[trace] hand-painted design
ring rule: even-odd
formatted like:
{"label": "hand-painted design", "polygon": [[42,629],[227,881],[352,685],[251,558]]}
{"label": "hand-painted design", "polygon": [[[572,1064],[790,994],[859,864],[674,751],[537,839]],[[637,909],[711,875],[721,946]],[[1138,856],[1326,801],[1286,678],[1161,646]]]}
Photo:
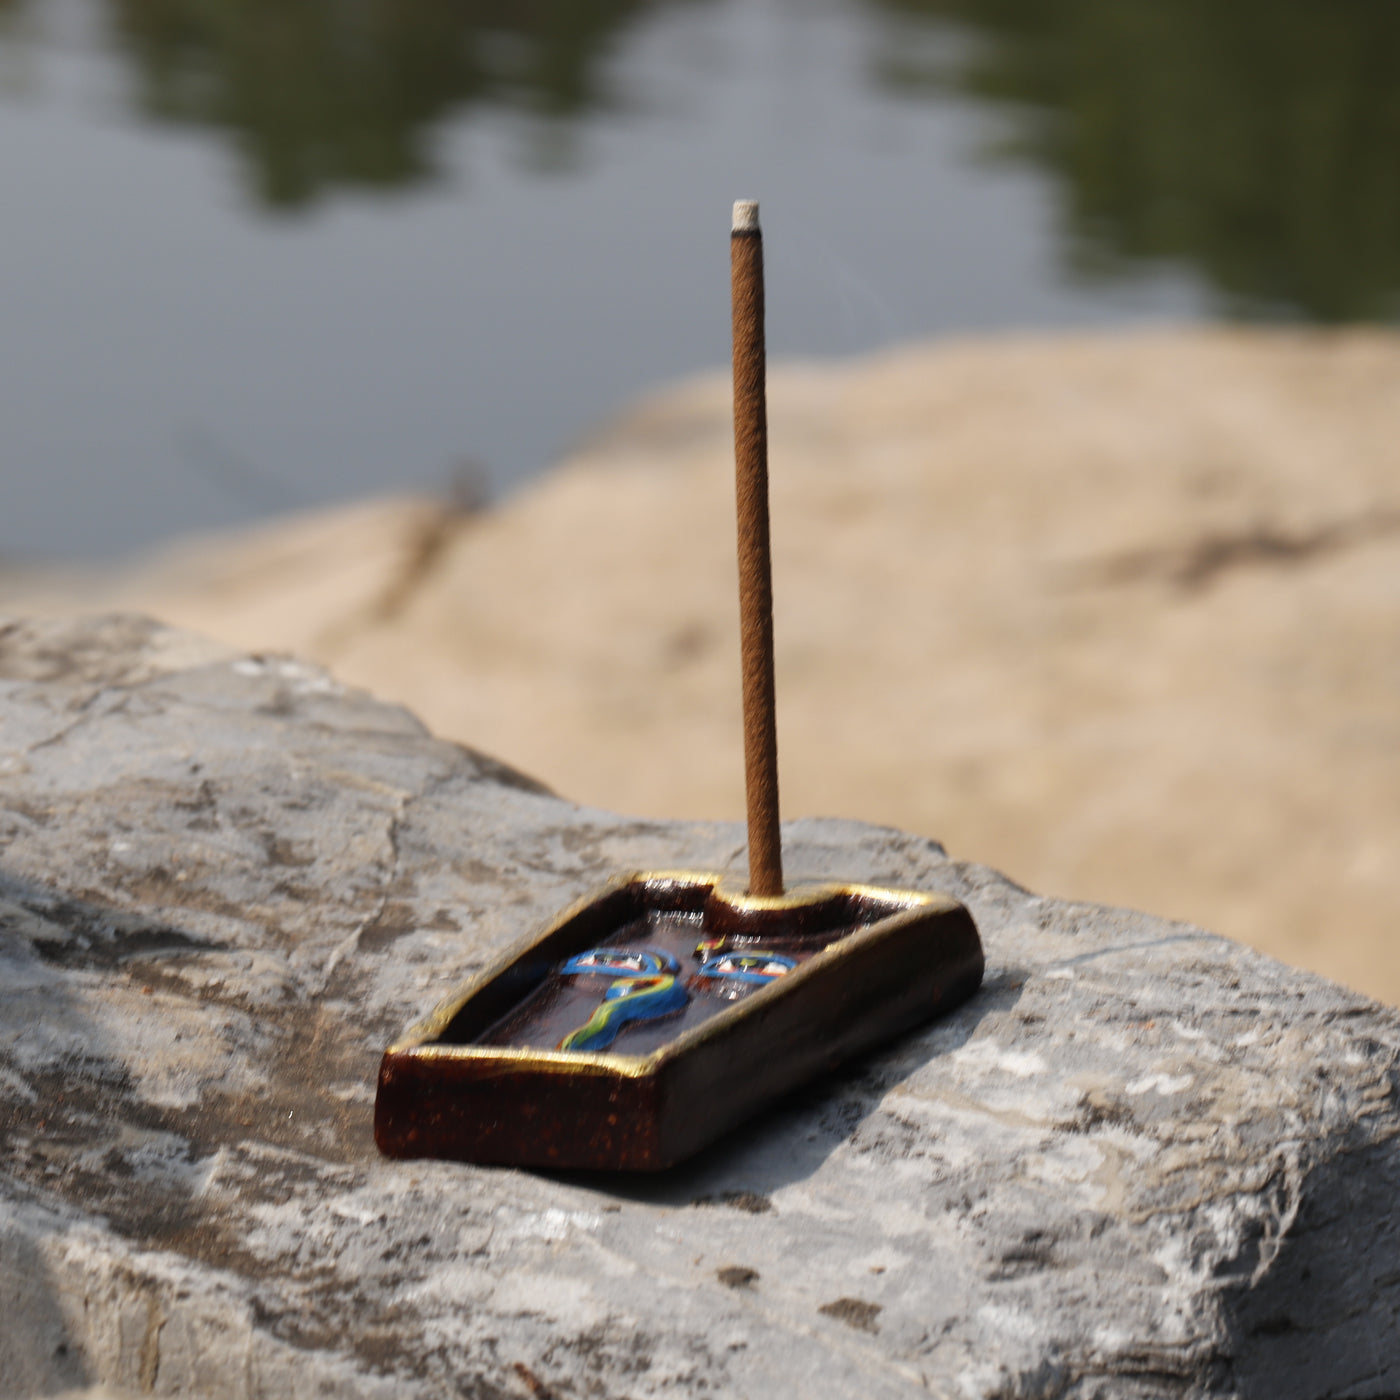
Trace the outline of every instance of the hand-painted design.
{"label": "hand-painted design", "polygon": [[778,954],[760,952],[747,954],[729,952],[710,958],[699,968],[697,976],[704,978],[732,980],[750,984],[764,985],[784,976],[798,966],[795,959]]}
{"label": "hand-painted design", "polygon": [[597,1051],[609,1046],[626,1024],[655,1019],[681,1009],[689,1002],[688,993],[677,982],[678,961],[668,953],[652,949],[605,949],[594,949],[570,958],[560,970],[562,975],[598,974],[615,978],[590,1020],[564,1037],[557,1047],[562,1050]]}
{"label": "hand-painted design", "polygon": [[678,970],[678,963],[671,954],[656,949],[596,948],[571,957],[560,969],[562,976],[591,973],[619,977],[649,977]]}
{"label": "hand-painted design", "polygon": [[716,953],[724,944],[726,940],[725,935],[714,935],[700,939],[694,950],[694,956],[704,961]]}

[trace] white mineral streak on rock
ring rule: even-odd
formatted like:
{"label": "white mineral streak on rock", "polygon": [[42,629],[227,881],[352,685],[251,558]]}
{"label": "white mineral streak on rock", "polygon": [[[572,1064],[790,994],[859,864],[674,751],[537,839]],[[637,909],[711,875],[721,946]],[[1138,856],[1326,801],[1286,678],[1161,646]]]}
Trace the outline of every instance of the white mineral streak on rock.
{"label": "white mineral streak on rock", "polygon": [[1157,1073],[1143,1077],[1125,1085],[1125,1092],[1135,1096],[1150,1092],[1155,1092],[1165,1095],[1177,1094],[1189,1087],[1193,1081],[1193,1076],[1189,1074],[1174,1076],[1164,1073]]}
{"label": "white mineral streak on rock", "polygon": [[1000,1074],[1022,1079],[1043,1075],[1046,1067],[1040,1055],[1032,1051],[1001,1046],[989,1041],[975,1041],[967,1044],[954,1052],[953,1058],[974,1072],[980,1072],[990,1077]]}
{"label": "white mineral streak on rock", "polygon": [[1400,1391],[1397,1013],[1205,933],[1142,915],[1040,899],[920,838],[843,821],[794,821],[785,831],[792,876],[832,874],[952,892],[972,908],[989,951],[986,986],[965,1008],[785,1103],[696,1162],[655,1180],[617,1182],[378,1159],[368,1133],[374,1071],[383,1044],[523,933],[618,867],[724,867],[743,846],[737,826],[639,822],[575,808],[300,663],[253,662],[135,620],[0,628],[0,725],[27,744],[27,771],[0,780],[0,1395],[157,1394],[208,1397],[662,1397],[1122,1397],[1231,1395],[1269,1400]]}

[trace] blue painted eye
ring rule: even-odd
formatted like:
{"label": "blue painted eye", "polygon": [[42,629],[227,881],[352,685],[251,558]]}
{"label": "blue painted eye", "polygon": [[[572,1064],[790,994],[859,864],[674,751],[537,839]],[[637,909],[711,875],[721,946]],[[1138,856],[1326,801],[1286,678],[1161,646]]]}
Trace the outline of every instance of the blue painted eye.
{"label": "blue painted eye", "polygon": [[701,965],[697,975],[702,978],[732,980],[752,984],[764,985],[788,973],[797,966],[796,960],[782,955],[758,953],[741,954],[730,952],[711,957]]}
{"label": "blue painted eye", "polygon": [[561,975],[595,974],[619,978],[656,976],[665,972],[675,973],[679,966],[675,958],[667,952],[651,948],[632,949],[616,948],[602,948],[585,951],[568,959],[560,969]]}

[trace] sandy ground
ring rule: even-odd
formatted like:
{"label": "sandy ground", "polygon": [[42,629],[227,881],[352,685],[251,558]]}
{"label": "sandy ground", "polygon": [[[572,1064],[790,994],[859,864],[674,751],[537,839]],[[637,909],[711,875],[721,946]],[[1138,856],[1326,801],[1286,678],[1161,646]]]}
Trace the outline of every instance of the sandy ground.
{"label": "sandy ground", "polygon": [[[850,363],[776,367],[770,389],[781,771],[785,813],[850,815],[923,832],[1044,892],[1131,905],[1200,923],[1396,1003],[1400,993],[1400,336],[1213,331],[991,341],[906,348]],[[545,480],[497,510],[470,515],[418,500],[377,501],[201,541],[104,576],[0,575],[0,611],[136,608],[256,650],[295,650],[416,711],[436,730],[493,753],[587,804],[652,816],[738,817],[742,812],[728,387],[723,373],[681,385],[627,413]]]}

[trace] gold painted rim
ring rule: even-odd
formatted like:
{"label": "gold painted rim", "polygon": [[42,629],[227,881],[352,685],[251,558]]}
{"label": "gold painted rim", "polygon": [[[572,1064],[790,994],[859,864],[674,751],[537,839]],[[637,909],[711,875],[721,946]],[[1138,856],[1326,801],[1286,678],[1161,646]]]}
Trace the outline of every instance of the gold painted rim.
{"label": "gold painted rim", "polygon": [[[535,1068],[558,1074],[602,1074],[635,1080],[654,1074],[662,1063],[727,1030],[777,997],[798,994],[801,986],[834,959],[851,956],[872,940],[938,908],[949,911],[962,907],[948,895],[855,883],[801,884],[782,896],[751,896],[726,889],[723,873],[665,870],[624,873],[582,895],[536,932],[514,945],[502,958],[447,997],[427,1017],[413,1025],[385,1051],[386,1057],[428,1061],[499,1063],[503,1072]],[[720,1012],[644,1057],[605,1052],[543,1050],[530,1047],[494,1047],[431,1044],[474,997],[551,934],[592,905],[630,885],[662,882],[708,888],[710,893],[738,911],[807,907],[840,896],[866,897],[903,907],[853,932],[835,946],[822,949],[784,978]]]}

